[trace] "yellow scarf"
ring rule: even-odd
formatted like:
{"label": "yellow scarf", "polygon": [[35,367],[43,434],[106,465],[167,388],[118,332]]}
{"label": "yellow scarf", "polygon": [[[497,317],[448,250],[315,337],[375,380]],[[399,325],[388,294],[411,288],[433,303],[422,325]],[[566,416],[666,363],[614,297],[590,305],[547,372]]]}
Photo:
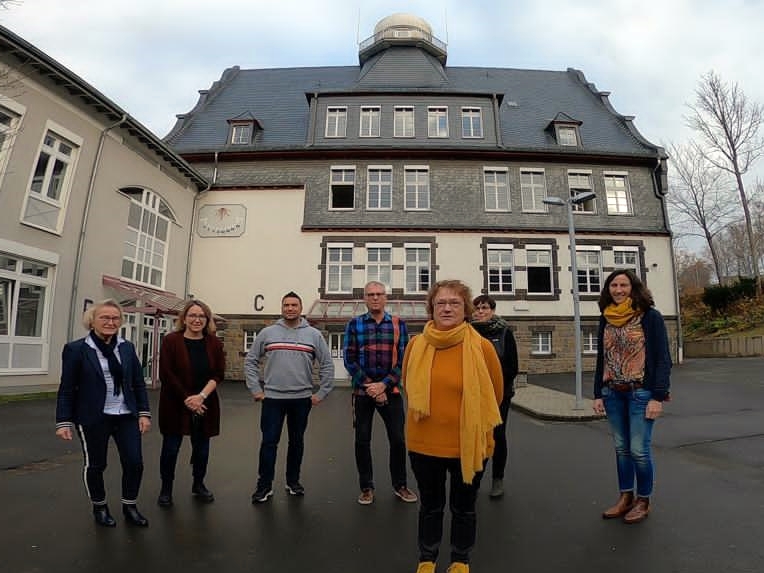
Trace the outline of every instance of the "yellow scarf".
{"label": "yellow scarf", "polygon": [[632,308],[632,299],[628,296],[623,302],[617,305],[613,303],[607,306],[603,312],[603,314],[608,323],[616,327],[621,327],[626,324],[640,312]]}
{"label": "yellow scarf", "polygon": [[502,423],[493,386],[483,353],[481,343],[482,337],[466,322],[452,329],[444,331],[435,329],[432,320],[425,325],[422,336],[417,336],[411,339],[405,384],[408,398],[408,406],[416,420],[429,416],[432,366],[436,351],[462,344],[462,369],[461,376],[463,385],[460,424],[460,458],[463,481],[468,484],[472,482],[475,473],[482,470],[484,460],[488,457],[489,441],[492,437],[493,428]]}

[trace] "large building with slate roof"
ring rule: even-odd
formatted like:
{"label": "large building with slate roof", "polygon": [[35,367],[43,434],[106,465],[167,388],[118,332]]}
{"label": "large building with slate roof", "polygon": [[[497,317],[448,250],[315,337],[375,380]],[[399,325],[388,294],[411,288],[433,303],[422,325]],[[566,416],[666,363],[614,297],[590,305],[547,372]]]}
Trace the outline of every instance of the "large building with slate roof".
{"label": "large building with slate roof", "polygon": [[[632,267],[648,284],[676,342],[678,312],[666,202],[667,183],[665,151],[642,137],[630,117],[615,112],[607,97],[577,70],[553,71],[447,66],[446,45],[434,36],[425,20],[398,13],[379,21],[372,36],[359,45],[359,65],[273,69],[227,69],[209,90],[202,90],[197,105],[179,119],[164,141],[212,183],[199,200],[190,279],[191,291],[228,320],[225,334],[230,378],[242,378],[241,359],[257,331],[279,315],[281,295],[293,289],[303,296],[306,316],[327,332],[341,377],[342,330],[348,318],[363,311],[362,295],[365,282],[376,279],[388,285],[390,310],[406,318],[415,332],[426,319],[423,303],[427,288],[436,280],[456,277],[470,284],[475,294],[488,292],[498,300],[497,312],[512,323],[519,345],[521,370],[531,373],[571,371],[575,360],[572,286],[578,289],[581,302],[584,366],[591,369],[596,348],[597,298],[606,275],[615,268]],[[571,270],[567,208],[545,204],[544,198],[564,198],[592,192],[595,197],[572,206],[577,240],[575,282]]]}

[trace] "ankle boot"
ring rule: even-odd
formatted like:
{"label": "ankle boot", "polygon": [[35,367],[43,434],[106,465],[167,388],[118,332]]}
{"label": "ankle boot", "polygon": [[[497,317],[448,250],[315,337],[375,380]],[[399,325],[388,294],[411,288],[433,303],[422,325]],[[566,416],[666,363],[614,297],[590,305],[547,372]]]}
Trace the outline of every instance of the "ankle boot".
{"label": "ankle boot", "polygon": [[209,503],[214,501],[214,497],[213,493],[208,490],[205,485],[203,481],[199,480],[194,482],[192,486],[192,496],[196,499],[205,503]]}
{"label": "ankle boot", "polygon": [[157,504],[161,507],[171,507],[173,504],[172,493],[173,485],[172,481],[162,481],[162,484],[159,496],[158,495]]}
{"label": "ankle boot", "polygon": [[650,502],[649,498],[645,497],[637,497],[636,501],[632,508],[623,516],[623,521],[628,524],[634,524],[643,521],[648,517]]}
{"label": "ankle boot", "polygon": [[138,510],[136,504],[123,504],[123,514],[127,523],[134,526],[143,527],[148,527],[148,521]]}
{"label": "ankle boot", "polygon": [[605,519],[611,519],[621,517],[628,513],[632,508],[634,501],[634,497],[633,492],[621,492],[620,496],[615,505],[605,510],[601,516]]}
{"label": "ankle boot", "polygon": [[98,505],[93,504],[93,513],[95,521],[98,525],[106,527],[116,527],[116,522],[110,513],[107,505],[104,504]]}

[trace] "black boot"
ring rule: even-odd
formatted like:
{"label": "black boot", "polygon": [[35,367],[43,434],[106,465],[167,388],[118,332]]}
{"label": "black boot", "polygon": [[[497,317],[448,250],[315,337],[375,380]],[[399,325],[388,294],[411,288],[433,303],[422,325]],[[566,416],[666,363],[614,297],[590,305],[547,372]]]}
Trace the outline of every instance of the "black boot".
{"label": "black boot", "polygon": [[208,490],[202,480],[195,480],[192,487],[192,496],[196,499],[202,502],[209,503],[214,501],[214,497],[213,493]]}
{"label": "black boot", "polygon": [[123,514],[125,518],[126,522],[132,525],[140,527],[148,527],[148,520],[137,510],[137,506],[134,504],[123,504]]}
{"label": "black boot", "polygon": [[173,505],[172,492],[173,485],[172,481],[162,481],[162,484],[159,496],[158,495],[157,504],[161,507],[170,507]]}
{"label": "black boot", "polygon": [[116,527],[116,522],[110,513],[107,505],[103,504],[104,505],[93,505],[93,513],[95,521],[98,525],[106,527]]}

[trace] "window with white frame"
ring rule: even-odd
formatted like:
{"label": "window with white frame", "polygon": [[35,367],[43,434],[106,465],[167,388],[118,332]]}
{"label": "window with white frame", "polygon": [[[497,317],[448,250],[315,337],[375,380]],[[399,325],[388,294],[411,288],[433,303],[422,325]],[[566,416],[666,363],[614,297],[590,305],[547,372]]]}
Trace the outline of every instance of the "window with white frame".
{"label": "window with white frame", "polygon": [[614,266],[618,269],[630,269],[634,271],[637,276],[640,276],[639,267],[639,252],[637,247],[613,247],[613,254]]}
{"label": "window with white frame", "polygon": [[601,275],[602,277],[600,250],[587,250],[579,248],[576,253],[577,273],[577,283],[578,292],[583,293],[599,293],[601,290]]}
{"label": "window with white frame", "polygon": [[48,337],[47,318],[51,301],[51,289],[54,266],[12,254],[0,253],[0,373],[10,373],[22,371],[38,371],[44,368],[47,357]]}
{"label": "window with white frame", "polygon": [[130,201],[122,262],[121,277],[160,288],[164,288],[164,283],[171,222],[175,220],[169,205],[158,195],[150,190],[139,188],[124,188],[119,190],[130,197]]}
{"label": "window with white frame", "polygon": [[582,354],[596,354],[598,347],[597,329],[593,327],[584,327],[582,330]]}
{"label": "window with white frame", "polygon": [[604,182],[606,194],[608,214],[631,214],[632,210],[631,201],[628,182],[626,174],[618,173],[604,173]]}
{"label": "window with white frame", "polygon": [[410,106],[396,106],[394,109],[394,137],[414,137],[415,133],[414,112],[414,107]]}
{"label": "window with white frame", "polygon": [[[572,198],[582,193],[592,191],[592,186],[591,173],[587,172],[572,172],[568,171],[568,182],[570,193],[570,197]],[[579,203],[572,203],[571,205],[573,212],[590,213],[596,213],[596,197],[590,199]]]}
{"label": "window with white frame", "polygon": [[481,108],[465,107],[462,110],[462,138],[483,138],[482,112]]}
{"label": "window with white frame", "polygon": [[429,210],[430,206],[430,195],[429,168],[425,166],[407,166],[404,168],[405,210]]}
{"label": "window with white frame", "polygon": [[391,284],[392,260],[392,249],[390,245],[367,245],[367,249],[366,282],[375,281],[379,282],[389,287]]}
{"label": "window with white frame", "polygon": [[352,255],[353,249],[351,244],[346,245],[329,245],[327,248],[327,254],[326,291],[329,293],[348,293],[352,292],[352,270],[353,262]]}
{"label": "window with white frame", "polygon": [[243,351],[248,352],[253,344],[257,334],[257,331],[253,329],[243,329]]}
{"label": "window with white frame", "polygon": [[508,172],[507,168],[484,167],[484,189],[485,211],[500,211],[505,212],[510,211],[510,201],[508,181]]}
{"label": "window with white frame", "polygon": [[346,137],[347,121],[347,107],[328,107],[327,110],[325,136],[328,138],[337,138]]}
{"label": "window with white frame", "polygon": [[359,137],[380,137],[380,122],[381,110],[379,106],[364,106],[360,108],[360,128]]}
{"label": "window with white frame", "polygon": [[560,146],[578,146],[578,138],[576,126],[570,126],[558,125],[556,127],[557,141]]}
{"label": "window with white frame", "polygon": [[231,125],[231,144],[236,145],[249,145],[252,141],[253,125],[250,121],[245,123],[235,123]]}
{"label": "window with white frame", "polygon": [[335,333],[329,333],[329,345],[331,353],[332,358],[336,359],[340,359],[344,358],[344,332],[337,332]]}
{"label": "window with white frame", "polygon": [[405,289],[407,293],[421,293],[425,292],[430,288],[431,280],[430,251],[430,245],[406,245],[405,250]]}
{"label": "window with white frame", "polygon": [[428,107],[428,137],[433,138],[444,138],[448,137],[448,107]]}
{"label": "window with white frame", "polygon": [[521,169],[520,173],[522,210],[525,212],[546,212],[547,210],[543,200],[546,196],[545,172],[542,170]]}
{"label": "window with white frame", "polygon": [[16,133],[22,116],[25,111],[25,107],[10,100],[8,100],[0,96],[0,126],[0,180],[2,180]]}
{"label": "window with white frame", "polygon": [[388,210],[392,209],[392,166],[369,166],[367,176],[367,209],[372,210]]}
{"label": "window with white frame", "polygon": [[331,167],[330,180],[330,209],[354,209],[355,187],[355,166],[335,166]]}
{"label": "window with white frame", "polygon": [[531,334],[531,353],[535,355],[547,355],[552,353],[552,331],[538,331]]}
{"label": "window with white frame", "polygon": [[63,214],[72,182],[77,156],[83,140],[71,134],[67,137],[51,129],[47,129],[43,138],[26,198],[23,215],[23,222],[59,233],[63,220]]}
{"label": "window with white frame", "polygon": [[513,251],[511,245],[492,245],[488,244],[486,256],[487,261],[488,293],[494,293],[506,294],[513,292]]}
{"label": "window with white frame", "polygon": [[552,271],[552,256],[551,247],[544,245],[536,247],[528,245],[526,249],[527,291],[529,295],[540,294],[552,294],[553,290]]}

